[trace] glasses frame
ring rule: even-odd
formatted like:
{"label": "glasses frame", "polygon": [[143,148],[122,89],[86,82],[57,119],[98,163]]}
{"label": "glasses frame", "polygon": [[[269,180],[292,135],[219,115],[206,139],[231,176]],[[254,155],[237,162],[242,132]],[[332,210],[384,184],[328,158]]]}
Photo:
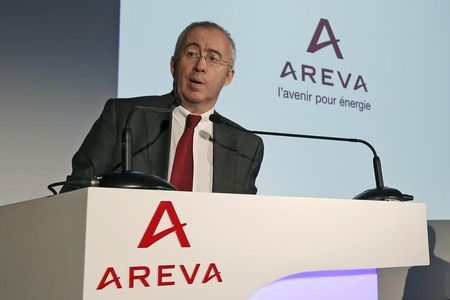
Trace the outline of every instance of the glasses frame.
{"label": "glasses frame", "polygon": [[223,66],[227,66],[232,69],[233,67],[229,62],[229,61],[216,58],[211,54],[207,54],[203,55],[199,52],[187,49],[185,51],[178,59],[182,59],[183,58],[187,60],[187,61],[191,61],[197,63],[202,58],[204,58],[207,65],[208,66],[217,67],[223,65]]}

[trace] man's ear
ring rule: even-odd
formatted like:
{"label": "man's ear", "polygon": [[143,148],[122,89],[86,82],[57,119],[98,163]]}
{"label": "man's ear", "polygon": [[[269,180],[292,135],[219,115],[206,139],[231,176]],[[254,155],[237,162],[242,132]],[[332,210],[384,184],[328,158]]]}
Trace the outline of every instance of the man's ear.
{"label": "man's ear", "polygon": [[230,68],[227,73],[226,76],[225,82],[224,85],[225,86],[230,84],[234,77],[235,72],[234,68]]}
{"label": "man's ear", "polygon": [[175,58],[174,57],[173,55],[170,60],[170,70],[173,78],[175,76],[176,64],[177,62]]}

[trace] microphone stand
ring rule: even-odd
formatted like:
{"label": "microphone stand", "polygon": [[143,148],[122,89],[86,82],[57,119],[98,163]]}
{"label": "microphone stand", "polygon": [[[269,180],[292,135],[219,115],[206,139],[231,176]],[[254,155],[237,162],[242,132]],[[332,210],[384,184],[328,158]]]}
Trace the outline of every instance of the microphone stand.
{"label": "microphone stand", "polygon": [[218,115],[214,114],[210,116],[210,120],[214,123],[223,124],[245,132],[263,135],[287,137],[303,138],[312,139],[327,140],[349,142],[361,143],[369,147],[373,154],[373,164],[376,184],[376,188],[369,189],[357,195],[352,199],[371,200],[387,200],[408,201],[413,200],[413,195],[403,194],[398,190],[384,186],[381,164],[381,162],[373,146],[369,143],[361,139],[351,138],[347,138],[324,136],[297,134],[273,132],[261,131],[251,131],[238,127],[231,123],[226,119]]}
{"label": "microphone stand", "polygon": [[373,154],[373,165],[376,184],[376,188],[368,189],[354,197],[353,199],[370,200],[391,200],[406,201],[413,200],[413,196],[406,194],[402,194],[398,189],[391,188],[384,186],[381,163],[381,161],[377,154],[375,149],[371,144],[364,140],[353,138],[349,138],[333,137],[312,135],[298,134],[281,133],[261,131],[249,131],[255,134],[274,136],[292,137],[313,139],[328,140],[361,143],[369,147]]}
{"label": "microphone stand", "polygon": [[177,190],[174,186],[162,178],[152,174],[147,174],[137,171],[133,171],[132,164],[132,132],[130,125],[131,120],[135,112],[144,110],[161,113],[171,113],[174,108],[179,105],[179,101],[177,97],[174,103],[172,109],[159,108],[138,106],[134,107],[128,115],[126,121],[125,126],[122,132],[122,141],[121,145],[122,149],[122,153],[121,170],[110,172],[101,176],[98,187],[112,187],[117,188],[140,189],[167,190]]}

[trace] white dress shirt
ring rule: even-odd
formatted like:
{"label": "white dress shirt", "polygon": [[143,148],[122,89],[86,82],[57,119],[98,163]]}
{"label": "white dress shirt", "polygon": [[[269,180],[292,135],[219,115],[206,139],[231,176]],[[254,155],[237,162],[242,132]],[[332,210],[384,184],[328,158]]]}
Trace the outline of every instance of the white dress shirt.
{"label": "white dress shirt", "polygon": [[[209,120],[209,116],[214,112],[214,108],[209,111],[201,114],[202,119],[201,120],[194,130],[193,143],[193,160],[194,164],[193,175],[193,192],[212,192],[213,168],[213,142],[209,139],[213,137],[213,123]],[[170,180],[177,145],[184,131],[185,127],[186,119],[190,112],[182,106],[178,106],[174,110],[172,114],[171,143],[170,148],[169,165],[168,180]]]}

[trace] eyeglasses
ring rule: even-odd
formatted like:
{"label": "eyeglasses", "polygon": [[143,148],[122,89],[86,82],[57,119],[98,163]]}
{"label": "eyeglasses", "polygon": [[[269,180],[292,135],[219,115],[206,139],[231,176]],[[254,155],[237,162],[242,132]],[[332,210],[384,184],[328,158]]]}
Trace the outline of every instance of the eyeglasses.
{"label": "eyeglasses", "polygon": [[181,57],[186,59],[188,61],[197,63],[200,59],[200,58],[204,58],[208,66],[215,67],[222,65],[224,65],[228,66],[232,68],[228,61],[220,59],[219,55],[214,53],[209,53],[205,55],[201,55],[200,52],[192,50],[186,50],[186,51]]}

